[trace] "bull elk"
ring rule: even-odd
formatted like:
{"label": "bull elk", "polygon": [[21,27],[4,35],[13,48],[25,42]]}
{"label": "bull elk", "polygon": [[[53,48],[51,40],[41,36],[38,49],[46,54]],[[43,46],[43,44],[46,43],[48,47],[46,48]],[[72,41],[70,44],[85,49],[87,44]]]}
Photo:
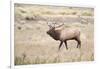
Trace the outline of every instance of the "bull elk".
{"label": "bull elk", "polygon": [[77,48],[81,48],[81,44],[80,35],[80,31],[78,29],[72,28],[66,28],[60,29],[62,28],[58,29],[56,29],[64,25],[63,22],[61,25],[55,26],[56,23],[51,23],[53,24],[47,23],[49,27],[49,31],[48,29],[47,34],[51,36],[53,39],[61,41],[60,42],[59,49],[59,51],[63,43],[65,44],[66,48],[67,49],[68,49],[67,44],[68,39],[69,40],[73,40],[77,41]]}

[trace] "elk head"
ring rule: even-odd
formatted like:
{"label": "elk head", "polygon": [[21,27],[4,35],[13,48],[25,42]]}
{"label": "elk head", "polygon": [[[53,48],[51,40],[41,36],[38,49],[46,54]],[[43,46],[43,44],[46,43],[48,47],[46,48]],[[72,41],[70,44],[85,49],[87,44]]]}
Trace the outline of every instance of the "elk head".
{"label": "elk head", "polygon": [[51,36],[53,39],[58,40],[59,40],[60,36],[60,30],[56,30],[56,28],[58,28],[62,26],[63,25],[65,24],[63,24],[56,26],[57,23],[53,22],[55,23],[50,23],[52,22],[48,23],[47,23],[49,27],[49,31],[48,29],[47,34]]}

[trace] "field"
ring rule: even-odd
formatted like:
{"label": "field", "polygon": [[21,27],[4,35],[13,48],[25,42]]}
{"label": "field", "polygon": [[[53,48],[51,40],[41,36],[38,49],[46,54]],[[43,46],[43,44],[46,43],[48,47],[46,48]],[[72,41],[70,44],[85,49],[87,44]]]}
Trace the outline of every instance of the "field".
{"label": "field", "polygon": [[[94,9],[92,8],[81,7],[77,7],[53,6],[41,5],[23,4],[15,4],[14,7],[14,15],[15,19],[14,24],[14,54],[15,65],[35,64],[55,63],[71,62],[88,61],[93,61],[94,59]],[[59,52],[58,49],[60,42],[53,39],[46,33],[49,29],[47,22],[56,22],[57,24],[64,23],[64,28],[76,28],[80,30],[81,32],[81,43],[82,41],[81,49],[77,48],[76,49],[77,42],[73,40],[68,41],[68,49],[67,51],[64,45],[63,45],[60,50]]]}

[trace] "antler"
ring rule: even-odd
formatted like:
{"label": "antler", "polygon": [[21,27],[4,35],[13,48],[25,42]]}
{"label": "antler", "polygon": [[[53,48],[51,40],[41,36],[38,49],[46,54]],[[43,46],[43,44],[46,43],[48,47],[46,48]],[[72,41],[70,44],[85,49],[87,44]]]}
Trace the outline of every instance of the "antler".
{"label": "antler", "polygon": [[53,22],[47,22],[47,25],[51,28],[55,27],[55,24],[57,23]]}
{"label": "antler", "polygon": [[54,22],[47,22],[47,25],[51,28],[55,27],[56,28],[60,27],[64,25],[64,23],[61,24],[57,26],[55,25],[58,23]]}
{"label": "antler", "polygon": [[64,25],[64,23],[61,24],[57,26],[56,27],[56,28],[60,27]]}

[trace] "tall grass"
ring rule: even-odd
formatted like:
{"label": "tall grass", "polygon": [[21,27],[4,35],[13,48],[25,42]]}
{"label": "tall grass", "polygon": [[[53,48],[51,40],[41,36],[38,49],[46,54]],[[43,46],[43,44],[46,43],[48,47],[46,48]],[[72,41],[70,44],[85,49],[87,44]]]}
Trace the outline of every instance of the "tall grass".
{"label": "tall grass", "polygon": [[56,57],[52,60],[45,59],[41,59],[41,58],[37,56],[36,59],[35,57],[33,61],[30,61],[30,60],[23,58],[25,57],[15,57],[15,65],[21,65],[34,64],[39,64],[52,63],[56,63],[60,62],[60,61],[59,57]]}
{"label": "tall grass", "polygon": [[[62,61],[61,62],[60,57],[58,56],[54,57],[52,60],[48,59],[43,58],[45,59],[41,59],[38,55],[35,59],[34,57],[34,60],[30,61],[28,58],[27,60],[25,55],[22,56],[24,57],[15,57],[15,65],[21,65],[34,64],[40,64],[53,63],[61,63]],[[72,62],[83,61],[82,59],[82,55],[79,55],[81,56],[76,59],[71,59],[70,61]],[[87,61],[93,61],[94,60],[94,56],[93,53],[90,57],[90,60]],[[65,62],[67,61],[63,61],[64,62]]]}

